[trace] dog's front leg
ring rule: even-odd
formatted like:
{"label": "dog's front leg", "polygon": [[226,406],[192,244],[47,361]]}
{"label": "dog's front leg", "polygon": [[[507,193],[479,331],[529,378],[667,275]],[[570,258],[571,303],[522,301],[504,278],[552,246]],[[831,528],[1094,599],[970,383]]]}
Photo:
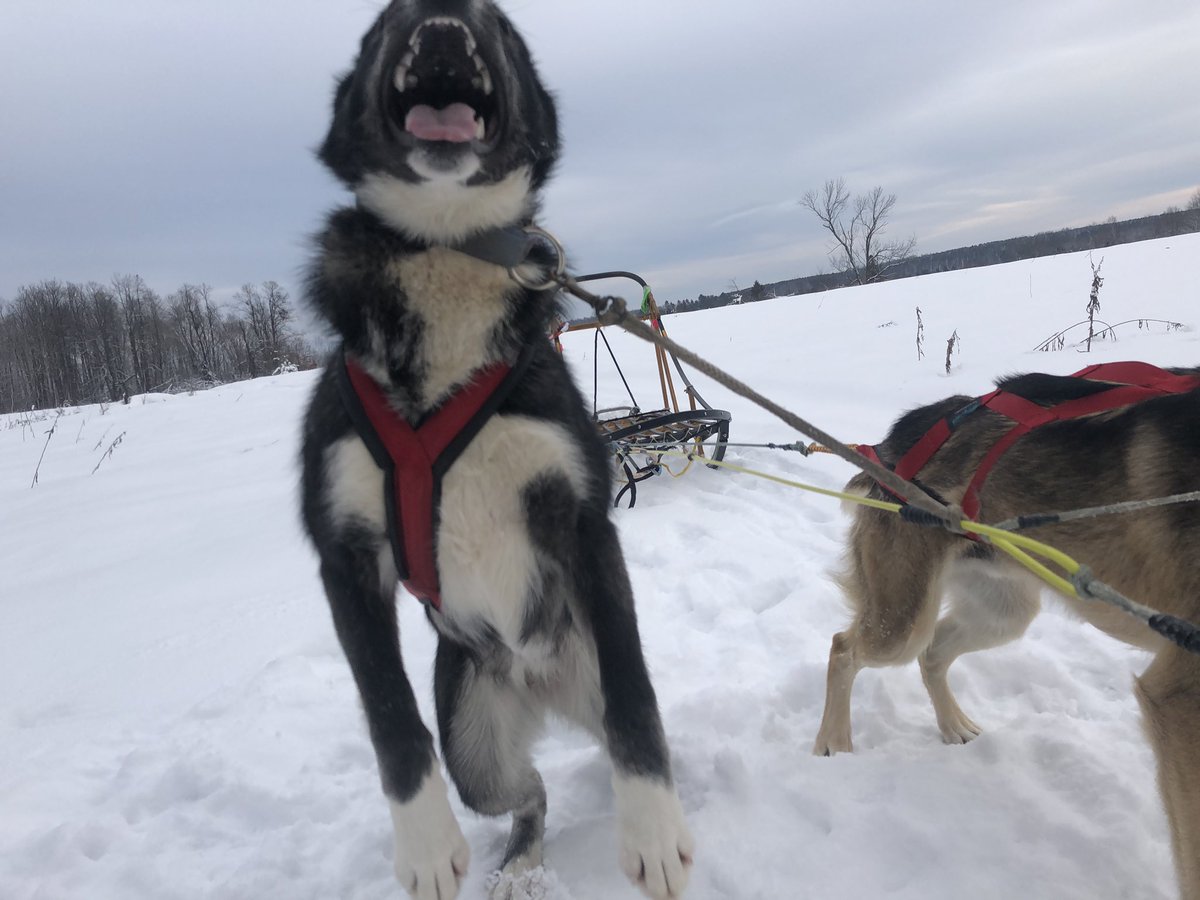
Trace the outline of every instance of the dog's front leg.
{"label": "dog's front leg", "polygon": [[383,789],[390,805],[395,837],[395,872],[402,886],[417,900],[454,900],[469,862],[469,849],[449,804],[446,786],[429,732],[424,725],[401,660],[394,602],[395,578],[380,572],[379,555],[386,545],[366,534],[354,535],[351,528],[333,548],[323,548],[321,573],[339,639],[348,660],[359,691],[378,762]]}
{"label": "dog's front leg", "polygon": [[575,587],[595,642],[603,705],[602,731],[614,766],[613,780],[618,816],[620,862],[625,873],[648,895],[659,900],[681,897],[689,877],[694,847],[672,779],[669,753],[654,693],[643,656],[630,584],[614,528],[605,515],[581,516]]}

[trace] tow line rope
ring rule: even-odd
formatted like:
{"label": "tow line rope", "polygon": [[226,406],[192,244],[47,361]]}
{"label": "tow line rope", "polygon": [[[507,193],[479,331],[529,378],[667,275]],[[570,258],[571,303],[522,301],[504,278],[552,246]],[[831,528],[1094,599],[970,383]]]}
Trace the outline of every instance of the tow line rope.
{"label": "tow line rope", "polygon": [[[1059,591],[1086,600],[1098,600],[1117,607],[1188,652],[1200,654],[1200,629],[1191,623],[1129,599],[1093,576],[1090,570],[1062,552],[1023,535],[967,520],[958,506],[948,506],[885,467],[869,459],[821,429],[754,390],[715,365],[649,327],[629,312],[624,299],[610,295],[601,297],[585,289],[565,271],[565,252],[560,242],[545,230],[530,225],[526,230],[531,236],[545,241],[557,255],[555,264],[543,282],[531,281],[516,265],[508,269],[511,278],[526,288],[545,291],[557,286],[593,307],[601,325],[616,325],[637,337],[662,348],[731,391],[765,409],[796,430],[819,443],[908,501],[903,505],[817,488],[707,458],[705,464],[742,471],[785,484],[897,513],[906,521],[923,526],[945,528],[956,534],[973,534],[988,541]],[[1063,569],[1069,579],[1055,573],[1033,555],[1039,556]],[[666,452],[690,460],[696,453]]]}
{"label": "tow line rope", "polygon": [[953,510],[932,497],[919,487],[900,478],[887,468],[866,458],[828,433],[771,400],[710,362],[655,331],[629,312],[623,299],[615,296],[600,297],[586,290],[568,275],[553,277],[553,282],[593,307],[601,324],[618,326],[638,337],[661,347],[695,369],[728,389],[767,410],[796,430],[823,444],[834,454],[860,468],[884,486],[909,499],[909,504],[926,512],[952,531],[959,532],[958,517]]}
{"label": "tow line rope", "polygon": [[[1025,530],[1074,521],[1144,511],[1152,508],[1200,501],[1200,490],[1156,497],[1049,513],[1024,514],[996,523],[993,527],[1009,532]],[[762,443],[717,442],[704,443],[704,449],[720,446],[794,451],[806,456],[816,453],[833,453],[829,449],[814,442],[806,445],[801,442],[783,444],[770,442]],[[620,441],[628,452],[641,451],[651,455],[670,449],[679,449],[680,443],[649,443]],[[853,449],[860,445],[850,444]]]}
{"label": "tow line rope", "polygon": [[[963,532],[975,535],[1005,553],[1052,587],[1067,595],[1086,600],[1099,600],[1117,607],[1187,651],[1200,654],[1200,630],[1189,622],[1159,611],[1126,597],[1093,575],[1090,569],[1065,553],[1025,535],[1015,533],[1006,527],[1007,523],[986,525],[963,518],[957,523]],[[685,458],[690,462],[699,458],[709,465],[757,477],[783,485],[900,515],[906,521],[919,525],[941,527],[941,520],[906,505],[819,487],[724,461],[706,459],[695,453],[672,450],[647,451],[662,456]],[[1144,507],[1162,505],[1166,502],[1184,502],[1184,499],[1161,498],[1161,501],[1139,501],[1114,506],[1132,507],[1139,503]],[[1035,524],[1041,525],[1083,517],[1079,515],[1055,514]],[[1039,557],[1061,568],[1067,577],[1058,574],[1034,557]],[[1075,512],[1087,513],[1108,508],[1095,507]],[[1200,499],[1200,492],[1195,492],[1193,499]]]}
{"label": "tow line rope", "polygon": [[1022,515],[997,523],[996,527],[1009,531],[1015,531],[1083,519],[1141,511],[1161,506],[1200,501],[1200,490],[1161,497],[1130,501],[1054,513],[1043,513]]}

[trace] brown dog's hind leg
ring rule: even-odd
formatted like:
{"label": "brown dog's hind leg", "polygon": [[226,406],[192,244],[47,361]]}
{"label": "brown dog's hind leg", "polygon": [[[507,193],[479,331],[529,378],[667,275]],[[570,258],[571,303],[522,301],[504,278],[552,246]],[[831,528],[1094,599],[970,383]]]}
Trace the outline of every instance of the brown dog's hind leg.
{"label": "brown dog's hind leg", "polygon": [[1179,880],[1181,900],[1200,900],[1200,658],[1172,646],[1160,651],[1148,669],[1137,681],[1137,694],[1143,711],[1145,727],[1157,758],[1159,787],[1170,827],[1174,857]]}
{"label": "brown dog's hind leg", "polygon": [[898,665],[910,662],[929,643],[939,608],[941,590],[940,571],[952,536],[920,531],[903,523],[870,512],[859,516],[852,533],[846,568],[839,580],[856,614],[850,628],[833,636],[829,662],[826,699],[823,717],[813,750],[816,756],[852,751],[850,711],[851,692],[856,675],[862,668]]}
{"label": "brown dog's hind leg", "polygon": [[850,698],[854,680],[861,666],[856,660],[854,650],[854,634],[853,629],[833,636],[828,668],[826,696],[823,717],[813,751],[814,755],[829,756],[836,752],[852,752],[850,712]]}
{"label": "brown dog's hind leg", "polygon": [[1035,582],[985,559],[961,559],[950,565],[946,581],[952,604],[951,611],[937,623],[931,643],[919,657],[922,677],[934,707],[938,727],[945,742],[953,744],[967,743],[980,733],[980,728],[961,711],[946,680],[949,667],[962,654],[998,646],[1021,637],[1040,610],[1039,588]]}

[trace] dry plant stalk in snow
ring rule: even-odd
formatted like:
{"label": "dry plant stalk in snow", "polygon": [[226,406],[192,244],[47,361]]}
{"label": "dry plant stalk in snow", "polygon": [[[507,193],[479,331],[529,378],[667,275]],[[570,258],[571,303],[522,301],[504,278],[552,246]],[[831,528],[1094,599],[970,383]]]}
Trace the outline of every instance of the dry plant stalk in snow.
{"label": "dry plant stalk in snow", "polygon": [[1104,262],[1103,257],[1099,263],[1091,263],[1093,276],[1088,305],[1086,309],[1088,316],[1088,335],[1085,348],[1090,352],[1092,340],[1095,334],[1094,329],[1094,317],[1100,309],[1099,292],[1104,280],[1099,273]]}
{"label": "dry plant stalk in snow", "polygon": [[960,346],[960,340],[956,329],[952,334],[947,343],[945,362],[945,370],[948,375],[951,370],[952,355]]}

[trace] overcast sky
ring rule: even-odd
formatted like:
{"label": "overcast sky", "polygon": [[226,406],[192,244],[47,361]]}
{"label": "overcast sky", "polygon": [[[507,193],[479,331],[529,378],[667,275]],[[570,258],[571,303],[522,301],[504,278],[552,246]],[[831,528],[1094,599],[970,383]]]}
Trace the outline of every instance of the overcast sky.
{"label": "overcast sky", "polygon": [[[826,239],[797,199],[833,176],[859,191],[879,184],[898,196],[892,233],[927,251],[1181,206],[1200,184],[1200,4],[1194,0],[1045,0],[806,3],[801,0],[511,0],[503,5],[524,32],[559,103],[565,151],[542,221],[567,243],[576,272],[623,267],[645,273],[665,300],[827,270]],[[163,295],[186,283],[208,282],[223,295],[245,282],[275,279],[295,290],[309,235],[344,193],[311,155],[326,127],[334,78],[351,63],[359,38],[383,4],[372,0],[0,0],[0,298],[13,298],[19,286],[47,278],[106,282],[116,273],[139,273]]]}

